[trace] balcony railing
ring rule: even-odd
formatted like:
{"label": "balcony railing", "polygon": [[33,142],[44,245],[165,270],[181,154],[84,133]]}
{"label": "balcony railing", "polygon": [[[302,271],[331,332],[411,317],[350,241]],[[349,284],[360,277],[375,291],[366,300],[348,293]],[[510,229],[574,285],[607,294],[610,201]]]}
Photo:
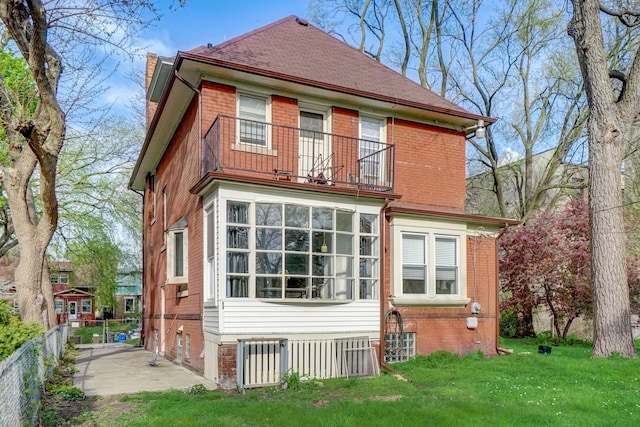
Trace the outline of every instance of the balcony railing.
{"label": "balcony railing", "polygon": [[394,145],[386,143],[298,128],[219,115],[210,128],[204,138],[204,165],[203,175],[213,171],[237,175],[257,177],[301,183],[316,186],[329,186],[383,192],[393,192],[394,162]]}

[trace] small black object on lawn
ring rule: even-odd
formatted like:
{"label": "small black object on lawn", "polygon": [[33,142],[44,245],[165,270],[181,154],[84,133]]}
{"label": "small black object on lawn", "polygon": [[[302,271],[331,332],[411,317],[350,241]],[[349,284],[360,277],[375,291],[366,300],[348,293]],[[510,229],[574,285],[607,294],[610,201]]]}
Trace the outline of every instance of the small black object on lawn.
{"label": "small black object on lawn", "polygon": [[550,354],[552,349],[550,346],[543,345],[539,345],[541,346],[538,346],[538,353],[543,354]]}

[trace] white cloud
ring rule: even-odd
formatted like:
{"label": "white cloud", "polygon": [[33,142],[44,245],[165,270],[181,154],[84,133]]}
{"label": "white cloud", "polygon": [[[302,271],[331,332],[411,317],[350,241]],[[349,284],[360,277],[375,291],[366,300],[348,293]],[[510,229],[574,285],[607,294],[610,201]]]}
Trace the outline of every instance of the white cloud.
{"label": "white cloud", "polygon": [[501,166],[512,163],[523,158],[523,156],[514,150],[509,147],[506,147],[503,154],[502,158],[499,163],[500,167]]}

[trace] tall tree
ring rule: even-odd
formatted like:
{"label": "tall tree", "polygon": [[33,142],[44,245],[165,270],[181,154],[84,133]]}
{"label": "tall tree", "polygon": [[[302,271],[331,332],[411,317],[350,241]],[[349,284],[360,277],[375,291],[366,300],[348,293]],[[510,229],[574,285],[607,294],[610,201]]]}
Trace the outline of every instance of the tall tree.
{"label": "tall tree", "polygon": [[[566,168],[566,161],[577,141],[581,140],[586,114],[582,87],[573,58],[567,58],[566,51],[569,43],[561,29],[566,21],[562,8],[547,0],[524,2],[513,0],[492,1],[472,0],[398,0],[385,10],[384,23],[371,11],[389,4],[389,0],[318,0],[314,3],[312,19],[334,32],[344,31],[346,39],[361,47],[370,46],[377,48],[375,57],[398,67],[402,73],[411,76],[414,69],[420,84],[462,104],[478,114],[500,118],[498,122],[488,128],[484,139],[470,139],[469,166],[479,176],[470,185],[470,198],[481,198],[482,202],[470,203],[468,208],[476,213],[526,219],[531,212],[567,194],[574,194],[585,183],[573,180],[576,169]],[[504,165],[507,149],[519,155],[522,161],[512,165]],[[547,151],[544,162],[535,163],[535,155]],[[514,104],[513,99],[523,100]]]}
{"label": "tall tree", "polygon": [[[58,91],[62,87],[69,91],[73,84],[64,85],[63,68],[71,71],[82,70],[92,58],[92,52],[114,50],[126,51],[137,31],[155,17],[157,13],[151,0],[96,0],[70,3],[50,2],[44,3],[40,0],[0,0],[0,16],[3,26],[2,40],[9,40],[5,46],[14,46],[27,63],[30,76],[34,82],[37,94],[33,114],[21,108],[10,98],[6,80],[0,78],[0,117],[9,151],[9,161],[7,166],[2,167],[1,174],[11,213],[16,235],[20,245],[20,262],[14,274],[21,316],[24,321],[41,323],[46,329],[55,323],[53,293],[46,261],[46,251],[58,223],[58,201],[56,193],[56,179],[58,160],[67,132],[66,114],[79,105],[77,97]],[[29,196],[30,184],[37,175],[38,209]]]}
{"label": "tall tree", "polygon": [[637,49],[627,58],[625,69],[610,69],[605,45],[602,18],[613,19],[630,28],[637,28],[640,23],[640,7],[616,2],[607,7],[597,0],[572,0],[573,10],[568,32],[574,40],[581,71],[585,84],[589,107],[588,130],[590,182],[589,192],[592,252],[592,282],[594,301],[594,332],[593,355],[597,357],[607,357],[615,352],[626,357],[637,357],[631,329],[630,308],[626,270],[624,222],[623,217],[621,169],[624,150],[634,120],[640,111],[640,56]]}

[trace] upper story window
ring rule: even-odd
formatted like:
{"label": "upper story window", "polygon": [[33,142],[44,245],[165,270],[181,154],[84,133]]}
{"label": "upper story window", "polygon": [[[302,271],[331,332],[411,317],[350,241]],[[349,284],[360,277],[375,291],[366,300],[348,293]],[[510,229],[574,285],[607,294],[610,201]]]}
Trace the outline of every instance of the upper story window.
{"label": "upper story window", "polygon": [[56,272],[50,274],[50,280],[52,284],[68,284],[69,282],[69,273],[65,272]]}
{"label": "upper story window", "polygon": [[239,93],[237,97],[237,105],[239,121],[239,127],[238,131],[240,143],[257,145],[266,147],[268,143],[267,125],[268,119],[268,98],[258,96]]}
{"label": "upper story window", "polygon": [[188,277],[188,255],[187,251],[188,245],[187,222],[184,217],[167,229],[167,283],[179,284],[183,284],[187,283]]}
{"label": "upper story window", "polygon": [[379,278],[378,215],[368,215],[340,209],[284,203],[253,203],[229,201],[227,205],[227,261],[226,265],[227,297],[252,297],[268,299],[343,300],[378,298]]}

